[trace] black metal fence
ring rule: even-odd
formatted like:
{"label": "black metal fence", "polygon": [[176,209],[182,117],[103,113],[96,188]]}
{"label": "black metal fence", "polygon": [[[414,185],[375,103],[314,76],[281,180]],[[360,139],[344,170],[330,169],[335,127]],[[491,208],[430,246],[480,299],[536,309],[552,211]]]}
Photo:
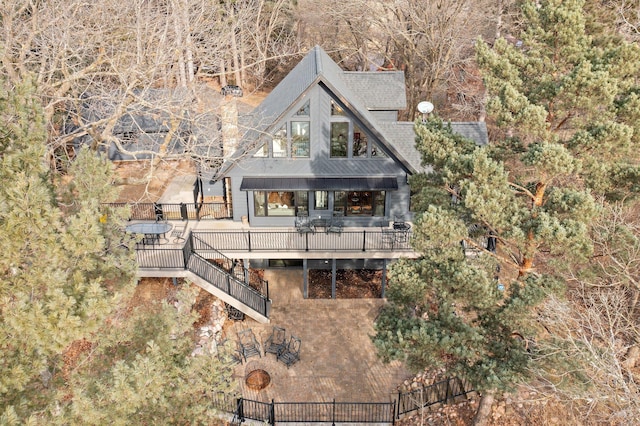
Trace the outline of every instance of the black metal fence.
{"label": "black metal fence", "polygon": [[338,402],[334,400],[330,402],[298,402],[294,403],[284,402],[264,402],[241,398],[236,399],[225,396],[217,396],[214,402],[217,408],[222,411],[233,413],[236,419],[241,422],[247,419],[260,421],[273,425],[277,423],[356,423],[360,424],[375,423],[395,424],[396,420],[409,413],[439,403],[447,403],[457,397],[463,396],[473,391],[467,382],[457,378],[450,378],[426,387],[406,393],[398,393],[398,399],[390,402],[369,403],[365,402]]}
{"label": "black metal fence", "polygon": [[410,392],[402,393],[398,393],[397,416],[398,418],[403,415],[432,405],[449,401],[457,397],[465,395],[473,391],[470,385],[464,380],[457,378],[450,378],[436,383],[432,385],[414,390]]}
{"label": "black metal fence", "polygon": [[[338,402],[334,400],[329,402],[302,402],[298,403],[280,402],[263,402],[241,398],[236,402],[234,416],[241,422],[247,419],[256,420],[273,425],[277,423],[349,423],[362,424],[373,423],[384,423],[395,424],[396,402],[369,403],[365,402]],[[221,406],[217,408],[224,410]]]}
{"label": "black metal fence", "polygon": [[212,231],[208,232],[202,231],[197,231],[198,241],[194,241],[196,250],[209,250],[209,247],[214,247],[218,250],[226,252],[295,251],[319,252],[336,251],[392,251],[399,252],[412,250],[410,243],[411,231],[399,231],[385,232],[377,230],[344,231],[341,233],[307,233],[301,234],[295,231],[275,230]]}
{"label": "black metal fence", "polygon": [[129,220],[206,220],[229,219],[233,217],[230,205],[226,203],[217,202],[201,203],[107,203],[110,207],[119,208],[127,207],[131,210]]}

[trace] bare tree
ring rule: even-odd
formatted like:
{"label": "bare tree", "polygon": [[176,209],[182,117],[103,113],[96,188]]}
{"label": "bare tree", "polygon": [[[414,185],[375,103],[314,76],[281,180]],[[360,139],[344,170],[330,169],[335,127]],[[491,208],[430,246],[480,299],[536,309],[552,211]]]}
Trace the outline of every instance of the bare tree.
{"label": "bare tree", "polygon": [[548,337],[532,344],[532,356],[539,360],[538,380],[531,385],[537,392],[564,403],[567,408],[591,423],[631,424],[640,417],[640,404],[635,396],[640,390],[640,376],[638,372],[640,356],[640,337],[638,303],[640,290],[638,279],[640,256],[640,229],[637,224],[637,209],[629,205],[619,204],[605,207],[605,214],[593,224],[594,256],[582,267],[569,270],[566,277],[570,285],[566,300],[551,298],[538,313],[538,321]]}
{"label": "bare tree", "polygon": [[[290,41],[281,29],[286,27],[279,11],[287,5],[286,1],[261,1],[257,10],[255,1],[151,0],[85,2],[78,0],[60,1],[8,0],[0,3],[0,26],[3,36],[0,46],[0,71],[13,85],[30,78],[36,81],[48,125],[51,164],[64,164],[73,154],[73,148],[79,140],[89,141],[95,149],[116,149],[124,156],[135,159],[154,157],[155,162],[186,157],[210,164],[219,164],[221,147],[218,118],[222,96],[206,88],[206,78],[224,77],[230,69],[240,81],[252,79],[241,75],[255,75],[263,78],[265,64],[272,52],[281,55]],[[149,124],[154,116],[162,118],[162,123],[152,126],[156,135],[150,138],[143,123]],[[269,28],[265,40],[258,37],[263,26]],[[229,47],[236,41],[242,41],[231,56]],[[133,135],[147,143],[130,143]]]}
{"label": "bare tree", "polygon": [[404,70],[408,91],[408,110],[403,118],[413,119],[418,101],[430,99],[440,108],[453,104],[466,118],[478,116],[482,96],[475,96],[481,81],[473,71],[474,55],[473,43],[476,38],[486,34],[496,7],[493,2],[486,1],[420,0],[357,0],[348,2],[333,0],[320,2],[304,2],[304,7],[300,7],[298,18],[308,44],[320,43],[329,52],[337,52],[332,56],[346,68],[354,70]]}

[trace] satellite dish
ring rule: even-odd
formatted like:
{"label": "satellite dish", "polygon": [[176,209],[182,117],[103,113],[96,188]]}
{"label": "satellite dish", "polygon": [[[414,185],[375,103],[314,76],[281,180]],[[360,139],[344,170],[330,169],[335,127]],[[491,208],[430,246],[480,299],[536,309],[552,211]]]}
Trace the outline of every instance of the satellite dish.
{"label": "satellite dish", "polygon": [[434,106],[431,102],[425,101],[421,101],[417,106],[418,111],[423,114],[428,114],[432,112],[434,108]]}

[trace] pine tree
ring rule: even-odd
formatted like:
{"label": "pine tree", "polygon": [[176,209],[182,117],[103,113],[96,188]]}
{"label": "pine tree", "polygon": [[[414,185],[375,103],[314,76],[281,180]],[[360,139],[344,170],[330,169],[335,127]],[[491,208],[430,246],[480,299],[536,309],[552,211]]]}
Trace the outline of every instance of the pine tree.
{"label": "pine tree", "polygon": [[563,294],[560,272],[567,263],[584,259],[593,252],[588,225],[600,212],[595,199],[623,198],[638,189],[638,84],[640,53],[637,46],[624,43],[607,43],[586,33],[582,0],[524,2],[524,30],[517,45],[498,38],[492,47],[480,41],[477,46],[478,60],[489,95],[487,110],[497,129],[492,135],[492,146],[478,147],[456,135],[437,116],[416,125],[417,143],[425,164],[433,165],[433,173],[415,176],[410,185],[417,190],[413,203],[416,214],[413,247],[423,255],[416,261],[400,261],[391,269],[388,303],[377,322],[374,340],[382,357],[406,359],[417,370],[445,364],[449,372],[467,378],[483,396],[476,422],[482,423],[497,391],[511,390],[530,373],[532,342],[538,333],[534,310],[551,293]]}
{"label": "pine tree", "polygon": [[96,196],[106,196],[111,183],[110,170],[105,161],[87,152],[81,153],[75,166],[75,180],[67,187],[72,188],[93,179],[93,193],[77,191],[73,199],[66,199],[51,182],[45,160],[45,122],[33,86],[27,83],[20,87],[9,88],[3,85],[0,94],[0,158],[2,162],[0,177],[3,184],[0,190],[0,271],[3,281],[0,292],[2,315],[0,322],[0,350],[3,375],[0,379],[0,393],[4,418],[26,418],[34,411],[42,410],[54,397],[64,351],[75,341],[96,332],[117,305],[122,296],[133,289],[134,265],[131,253],[120,245],[120,239],[116,237],[124,213],[101,206]]}
{"label": "pine tree", "polygon": [[178,294],[175,307],[166,303],[156,309],[132,310],[129,305],[135,285],[135,261],[123,228],[127,212],[104,204],[115,200],[112,164],[87,148],[79,151],[67,175],[53,183],[45,161],[45,122],[33,86],[8,87],[0,82],[0,257],[0,408],[0,424],[41,423],[45,424],[208,423],[216,413],[213,406],[213,392],[229,390],[231,368],[224,357],[210,356],[192,357],[194,314],[190,311],[194,296],[187,291]]}

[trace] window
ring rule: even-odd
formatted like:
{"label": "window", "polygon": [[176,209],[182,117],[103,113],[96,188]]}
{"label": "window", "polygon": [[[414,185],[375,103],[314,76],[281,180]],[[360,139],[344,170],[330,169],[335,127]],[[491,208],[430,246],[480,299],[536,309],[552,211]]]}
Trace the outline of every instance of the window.
{"label": "window", "polygon": [[353,139],[352,152],[352,157],[367,157],[368,152],[368,143],[366,134],[356,125],[354,125]]}
{"label": "window", "polygon": [[349,122],[332,122],[331,125],[331,132],[330,139],[331,137],[330,156],[334,158],[339,157],[343,158],[347,157],[348,147],[348,142]]}
{"label": "window", "polygon": [[276,191],[272,192],[260,191],[254,191],[254,212],[255,216],[260,217],[268,216],[272,217],[285,216],[294,216],[301,211],[308,211],[308,192],[304,191]]}
{"label": "window", "polygon": [[262,191],[254,191],[254,215],[257,217],[261,217],[266,216],[266,208],[265,210],[266,204],[265,202],[266,198],[266,192]]}
{"label": "window", "polygon": [[260,147],[253,156],[256,157],[268,157],[269,152],[268,148],[268,144],[265,143],[262,147]]}
{"label": "window", "polygon": [[291,121],[292,147],[292,157],[309,157],[310,153],[309,121]]}
{"label": "window", "polygon": [[287,130],[285,125],[279,130],[274,134],[272,141],[272,156],[275,158],[287,157],[288,155],[287,144],[288,146],[287,137]]}
{"label": "window", "polygon": [[304,191],[297,191],[293,193],[295,194],[294,195],[296,215],[298,212],[308,212],[309,199],[308,192]]}
{"label": "window", "polygon": [[328,192],[326,191],[315,191],[314,196],[314,206],[315,210],[327,210],[328,208]]}
{"label": "window", "polygon": [[308,99],[305,104],[297,111],[295,115],[298,116],[309,116],[310,114],[310,102]]}
{"label": "window", "polygon": [[384,191],[379,191],[377,192],[373,192],[374,200],[374,216],[381,217],[385,216],[385,204],[386,192]]}
{"label": "window", "polygon": [[334,116],[346,116],[346,115],[343,109],[333,100],[331,100],[331,115]]}
{"label": "window", "polygon": [[387,156],[385,152],[376,144],[373,144],[371,150],[371,157],[386,158]]}
{"label": "window", "polygon": [[346,192],[344,191],[336,191],[334,194],[334,211],[343,213],[343,215],[345,215],[346,205]]}
{"label": "window", "polygon": [[384,216],[385,196],[385,191],[336,191],[334,195],[334,211],[338,211],[343,212],[345,216]]}

